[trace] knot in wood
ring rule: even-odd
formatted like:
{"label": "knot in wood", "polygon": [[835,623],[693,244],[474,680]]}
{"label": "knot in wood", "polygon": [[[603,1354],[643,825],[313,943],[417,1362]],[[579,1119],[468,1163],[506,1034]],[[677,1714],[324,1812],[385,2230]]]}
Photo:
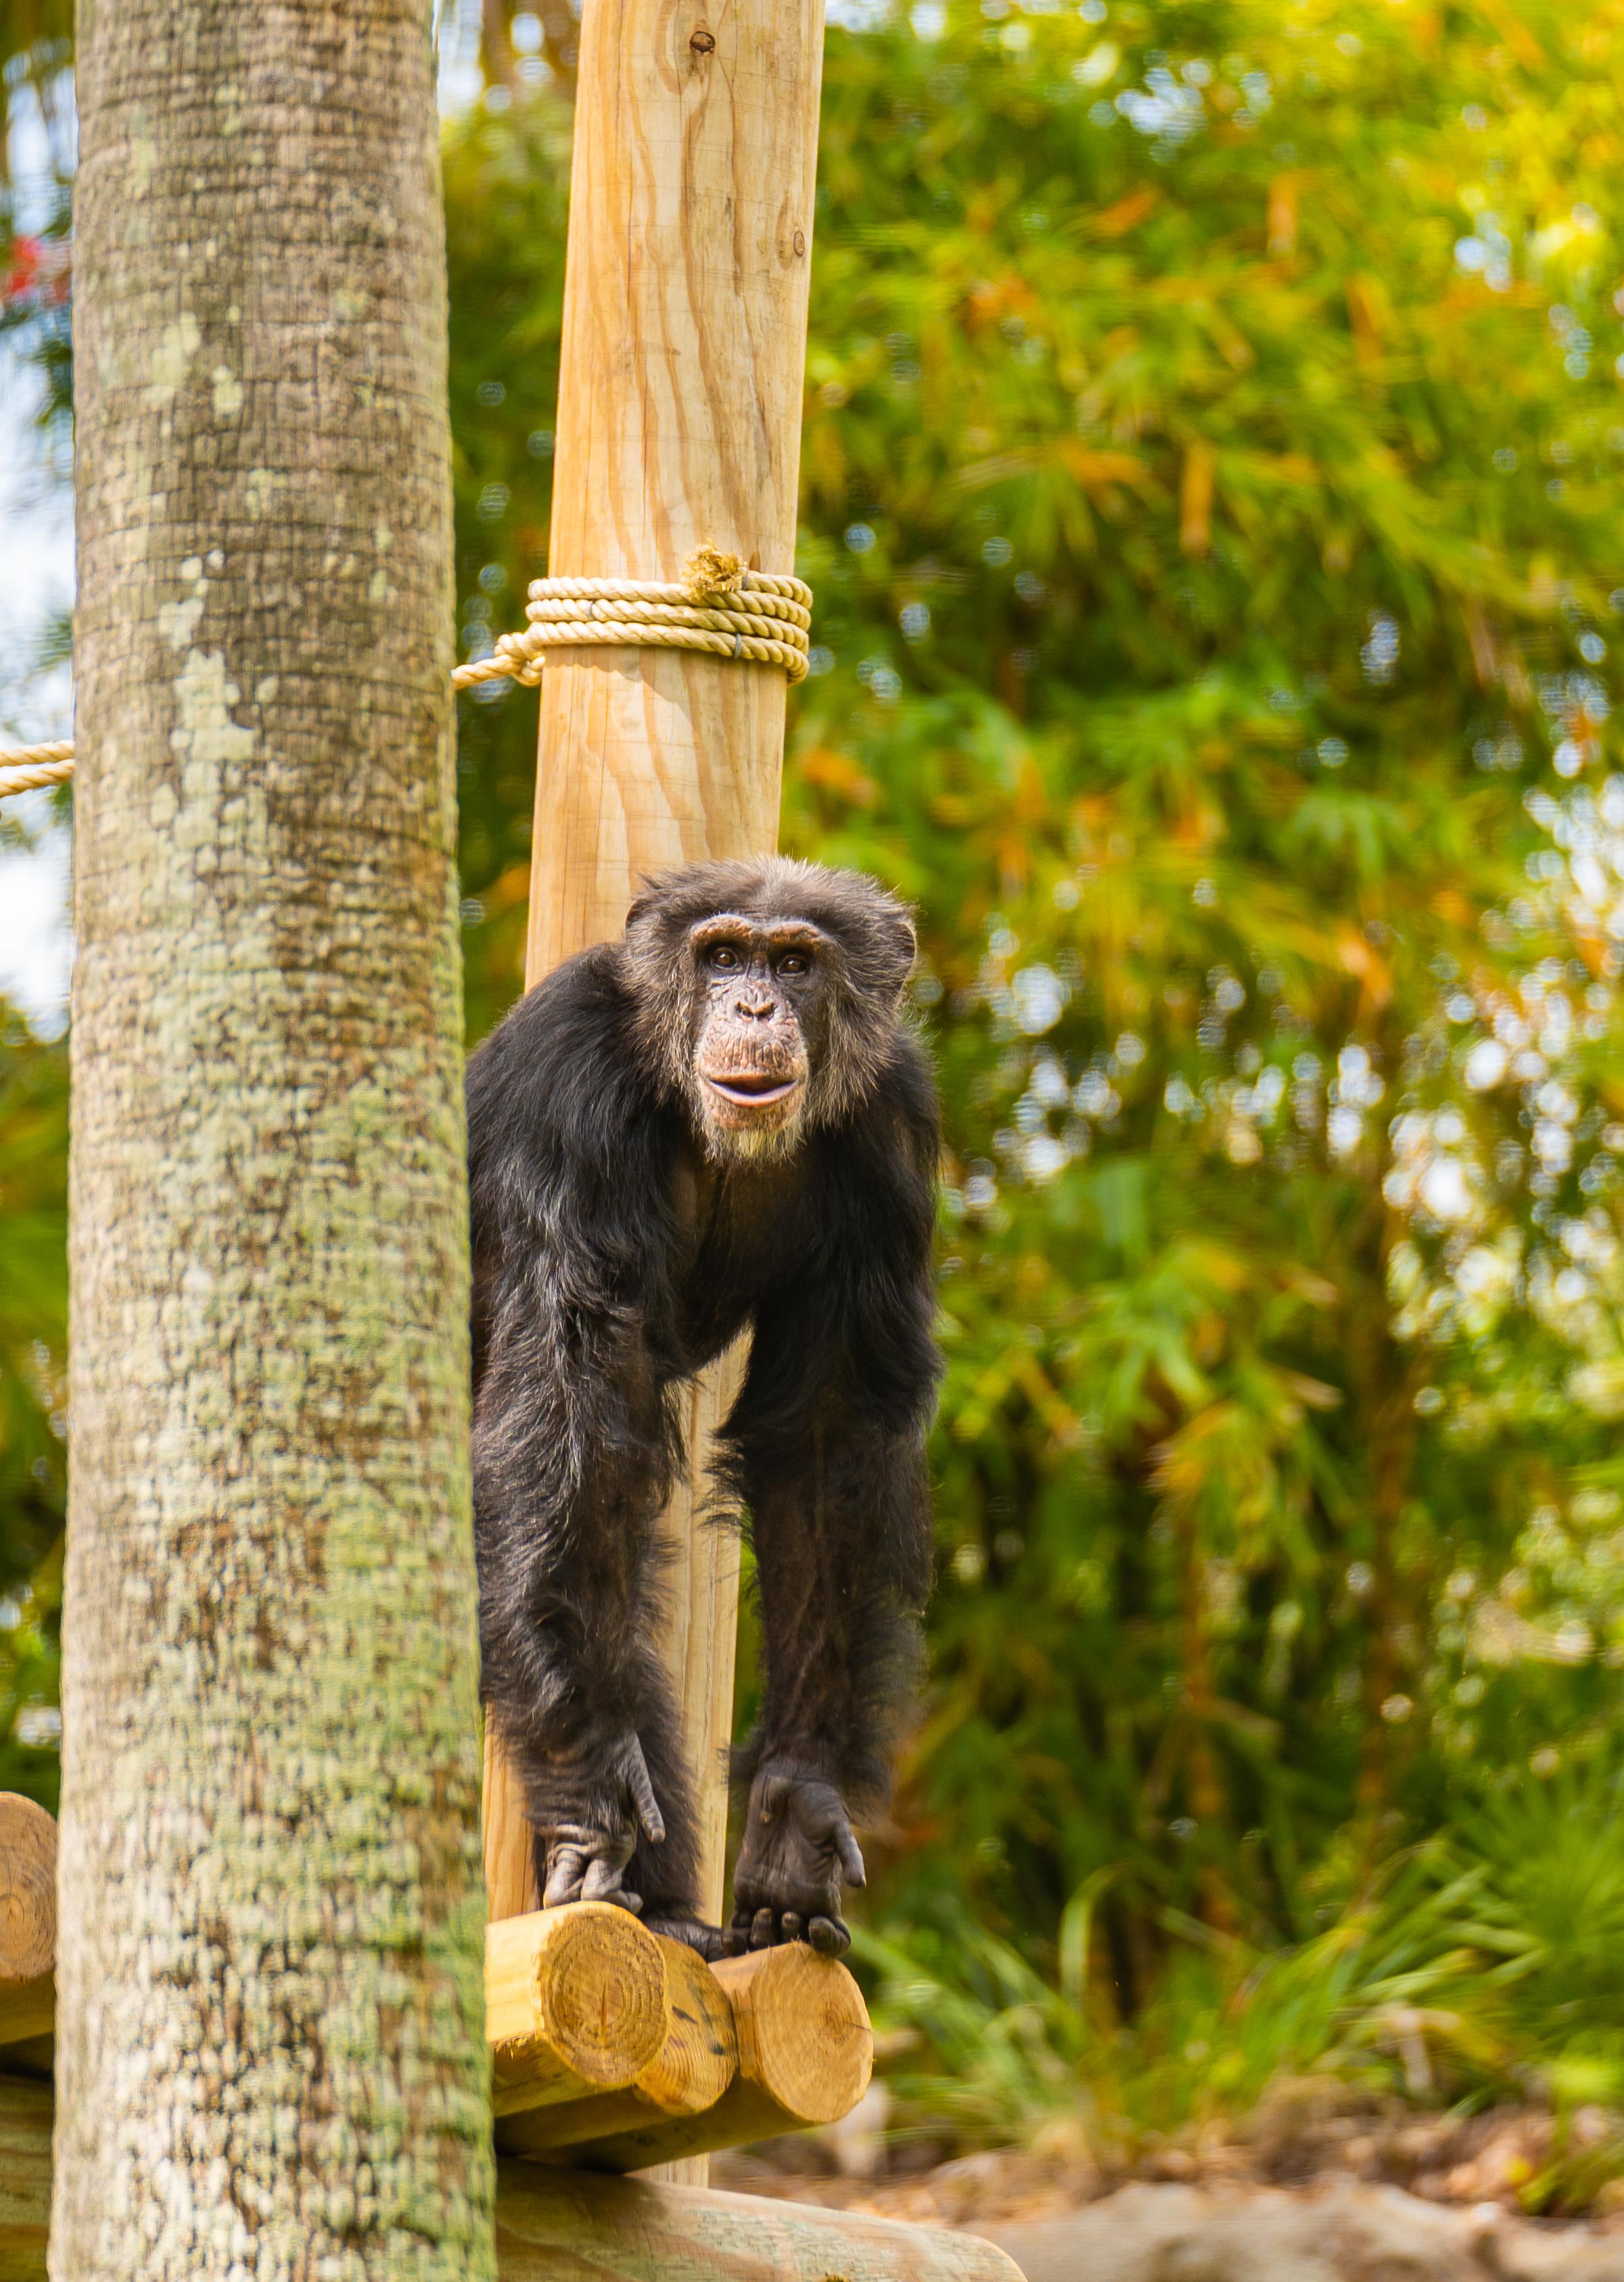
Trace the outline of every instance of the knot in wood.
{"label": "knot in wood", "polygon": [[707,55],[714,51],[716,45],[715,35],[703,26],[695,30],[690,36],[689,43],[690,49],[698,53]]}

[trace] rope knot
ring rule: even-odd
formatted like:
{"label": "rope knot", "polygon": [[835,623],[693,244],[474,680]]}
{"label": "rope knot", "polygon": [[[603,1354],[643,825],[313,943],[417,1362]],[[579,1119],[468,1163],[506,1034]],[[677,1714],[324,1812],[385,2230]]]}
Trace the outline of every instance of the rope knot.
{"label": "rope knot", "polygon": [[747,567],[742,557],[705,541],[691,552],[684,563],[680,582],[691,600],[696,603],[708,596],[733,594],[741,590]]}

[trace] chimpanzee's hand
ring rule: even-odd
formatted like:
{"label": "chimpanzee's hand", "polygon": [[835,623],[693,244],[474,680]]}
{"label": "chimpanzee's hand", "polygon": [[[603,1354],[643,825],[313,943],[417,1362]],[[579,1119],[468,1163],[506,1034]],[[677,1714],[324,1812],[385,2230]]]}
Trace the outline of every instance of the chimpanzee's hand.
{"label": "chimpanzee's hand", "polygon": [[858,1887],[866,1882],[864,1865],[843,1801],[833,1783],[796,1773],[781,1762],[768,1762],[758,1770],[751,1787],[745,1832],[734,1877],[734,1910],[727,1944],[732,1954],[803,1939],[827,1954],[839,1955],[850,1944],[850,1931],[839,1915],[842,1881]]}
{"label": "chimpanzee's hand", "polygon": [[653,1791],[641,1745],[635,1734],[626,1734],[610,1743],[576,1781],[560,1786],[559,1805],[573,1809],[548,1822],[540,1833],[545,1848],[544,1908],[579,1900],[605,1900],[640,1913],[642,1898],[622,1886],[623,1876],[635,1846],[639,1828],[657,1845],[664,1838],[664,1825]]}

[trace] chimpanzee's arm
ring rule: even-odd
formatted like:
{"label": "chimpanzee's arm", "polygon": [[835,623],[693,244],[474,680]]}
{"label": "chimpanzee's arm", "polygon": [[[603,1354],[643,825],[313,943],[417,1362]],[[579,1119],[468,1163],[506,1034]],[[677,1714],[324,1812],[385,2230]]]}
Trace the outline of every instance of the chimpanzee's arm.
{"label": "chimpanzee's arm", "polygon": [[657,1877],[661,1901],[686,1898],[691,1889],[692,1823],[666,1684],[654,1652],[649,1550],[653,1525],[670,1487],[676,1455],[663,1347],[669,1339],[664,1162],[671,1146],[657,1114],[625,1076],[631,1058],[615,1051],[622,1011],[609,972],[588,954],[533,991],[473,1060],[468,1090],[475,1307],[474,1481],[484,1695],[493,1727],[519,1772],[540,1848],[544,1898],[626,1898],[621,1881],[642,1833],[638,1874]]}
{"label": "chimpanzee's arm", "polygon": [[889,1793],[890,1761],[919,1665],[918,1618],[930,1583],[932,1533],[924,1444],[938,1369],[929,1266],[938,1147],[935,1098],[922,1057],[912,1042],[860,1126],[829,1140],[820,1153],[819,1269],[770,1295],[758,1311],[750,1370],[727,1434],[755,1547],[766,1667],[765,1696],[756,1732],[739,1760],[752,1786],[744,1840],[734,1879],[734,1943],[757,1945],[804,1937],[823,1948],[844,1948],[848,1936],[839,1916],[840,1880],[861,1883],[862,1866],[845,1810],[877,1808]]}

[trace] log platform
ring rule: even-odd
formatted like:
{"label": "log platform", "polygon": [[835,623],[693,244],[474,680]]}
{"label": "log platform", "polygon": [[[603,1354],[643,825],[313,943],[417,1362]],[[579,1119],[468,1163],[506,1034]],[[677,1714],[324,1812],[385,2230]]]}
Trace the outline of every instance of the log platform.
{"label": "log platform", "polygon": [[[622,1908],[593,1902],[507,1919],[486,1929],[486,1996],[499,2166],[498,2247],[501,2282],[548,2282],[560,2272],[590,2272],[607,2282],[695,2282],[720,2271],[785,2282],[1020,2282],[1005,2255],[973,2238],[746,2197],[610,2176],[837,2121],[859,2101],[870,2081],[874,2042],[861,1992],[844,1966],[796,1944],[708,1967],[684,1945],[657,1937]],[[49,2082],[54,2015],[55,1822],[29,1801],[0,1792],[0,2282],[45,2282],[52,2102]]]}
{"label": "log platform", "polygon": [[[1021,2282],[1020,2271],[1002,2252],[971,2236],[825,2211],[812,2207],[503,2160],[497,2171],[496,2238],[498,2282],[560,2282],[560,2277],[593,2278],[593,2282]],[[0,2282],[48,2282],[47,2252],[51,2192],[52,2099],[49,2085],[0,2077]]]}

